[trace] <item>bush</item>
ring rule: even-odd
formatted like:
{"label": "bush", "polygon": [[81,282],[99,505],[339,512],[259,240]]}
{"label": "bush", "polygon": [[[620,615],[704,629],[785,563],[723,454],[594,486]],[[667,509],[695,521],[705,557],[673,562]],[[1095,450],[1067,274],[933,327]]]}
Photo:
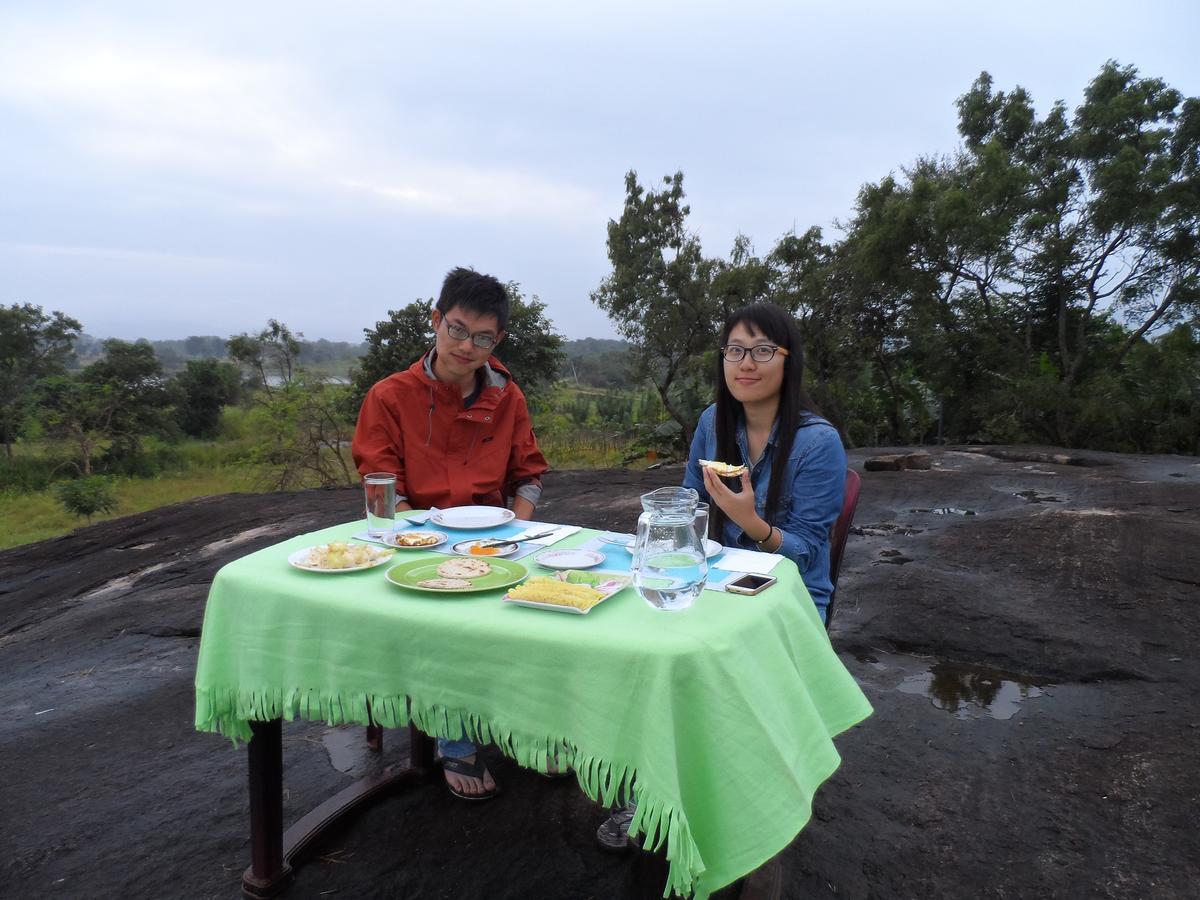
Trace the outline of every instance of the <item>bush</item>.
{"label": "bush", "polygon": [[22,492],[35,492],[45,490],[59,477],[62,470],[70,468],[70,461],[64,458],[30,454],[15,456],[11,459],[0,456],[0,491],[17,493]]}
{"label": "bush", "polygon": [[98,513],[107,513],[115,510],[117,503],[111,487],[107,479],[99,476],[89,476],[55,485],[55,492],[57,497],[67,511],[87,519],[90,525],[92,516]]}

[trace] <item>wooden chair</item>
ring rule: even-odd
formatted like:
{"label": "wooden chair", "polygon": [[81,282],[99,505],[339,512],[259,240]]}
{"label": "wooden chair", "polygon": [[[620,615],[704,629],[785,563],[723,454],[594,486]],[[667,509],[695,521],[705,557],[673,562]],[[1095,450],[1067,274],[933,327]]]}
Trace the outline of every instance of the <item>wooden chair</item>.
{"label": "wooden chair", "polygon": [[844,500],[842,510],[831,531],[830,544],[830,579],[834,588],[826,613],[826,629],[830,628],[834,616],[837,583],[843,552],[849,531],[853,521],[859,497],[861,478],[855,470],[848,469],[846,475]]}

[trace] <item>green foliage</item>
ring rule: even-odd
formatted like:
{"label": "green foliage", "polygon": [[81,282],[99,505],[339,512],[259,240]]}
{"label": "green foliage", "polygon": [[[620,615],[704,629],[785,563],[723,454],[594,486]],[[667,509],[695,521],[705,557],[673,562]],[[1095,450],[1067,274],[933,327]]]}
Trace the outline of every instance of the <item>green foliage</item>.
{"label": "green foliage", "polygon": [[147,435],[172,433],[173,421],[170,415],[172,400],[164,379],[162,366],[150,344],[144,341],[133,343],[112,339],[104,341],[105,356],[85,369],[80,377],[85,382],[103,391],[112,409],[107,426],[107,437],[111,440],[110,454],[136,456],[140,451],[142,438]]}
{"label": "green foliage", "polygon": [[558,379],[579,386],[622,389],[632,388],[635,382],[631,371],[632,357],[630,345],[625,341],[589,338],[566,341],[562,346],[563,360],[558,371]]}
{"label": "green foliage", "polygon": [[172,427],[170,416],[171,398],[162,376],[162,368],[149,344],[144,342],[133,344],[113,339],[104,342],[106,355],[75,376],[61,375],[45,379],[41,384],[42,402],[42,420],[47,434],[66,440],[75,450],[74,466],[81,475],[92,475],[96,454],[107,445],[106,454],[109,460],[134,460],[140,453],[145,435],[171,433]]}
{"label": "green foliage", "polygon": [[[684,442],[689,444],[701,407],[695,408],[695,397],[706,392],[697,385],[704,377],[692,362],[714,346],[717,322],[723,317],[723,305],[711,286],[720,267],[703,256],[699,239],[687,231],[682,172],[664,178],[662,191],[646,191],[638,182],[636,172],[630,171],[625,178],[626,198],[620,219],[609,221],[607,247],[612,270],[592,296],[592,300],[608,314],[618,332],[633,346],[635,377],[653,382],[670,416],[680,425]],[[754,278],[737,279],[726,269],[721,283],[726,291],[737,291]]]}
{"label": "green foliage", "polygon": [[807,384],[818,405],[852,444],[890,444],[929,441],[1031,441],[1122,449],[1197,452],[1195,328],[1200,312],[1200,98],[1184,98],[1160,79],[1141,77],[1132,66],[1104,65],[1073,112],[1060,102],[1039,118],[1026,90],[999,91],[984,72],[957,103],[962,146],[950,157],[927,157],[861,190],[842,239],[827,244],[818,229],[783,236],[762,259],[741,235],[727,260],[705,258],[686,226],[681,174],[665,179],[661,191],[645,191],[630,172],[621,219],[609,223],[610,274],[592,296],[634,347],[636,376],[654,382],[672,418],[688,434],[708,396],[704,354],[713,352],[713,337],[728,309],[766,299],[794,312],[805,338]]}
{"label": "green foliage", "polygon": [[352,406],[357,411],[370,388],[376,383],[397,372],[403,371],[433,345],[434,337],[431,322],[434,299],[416,300],[398,310],[389,310],[388,319],[377,322],[373,329],[364,329],[366,352],[353,376]]}
{"label": "green foliage", "polygon": [[495,349],[496,356],[509,370],[527,398],[534,402],[553,386],[563,359],[562,349],[563,339],[545,313],[545,304],[535,295],[526,301],[515,281],[505,285],[510,301],[510,314],[506,339]]}
{"label": "green foliage", "polygon": [[108,480],[100,476],[86,476],[73,480],[59,483],[55,489],[56,496],[67,511],[79,517],[85,517],[89,523],[96,513],[108,513],[116,509],[116,499]]}
{"label": "green foliage", "polygon": [[245,333],[230,338],[226,343],[230,358],[251,370],[256,381],[269,395],[277,385],[285,385],[292,380],[300,351],[302,334],[293,334],[287,326],[275,319],[270,319],[266,328],[254,335]]}
{"label": "green foliage", "polygon": [[0,493],[22,493],[46,490],[54,482],[62,477],[62,473],[72,467],[72,460],[61,456],[26,453],[14,453],[13,457],[0,457]]}
{"label": "green foliage", "polygon": [[260,396],[252,413],[253,425],[260,438],[251,451],[248,461],[261,468],[263,485],[276,491],[315,486],[330,487],[357,483],[357,479],[343,449],[348,446],[353,435],[354,419],[347,411],[351,387],[325,382],[298,368],[291,380]]}
{"label": "green foliage", "polygon": [[12,443],[24,434],[38,397],[40,382],[46,378],[63,374],[75,339],[79,336],[82,327],[79,322],[57,311],[47,315],[40,306],[13,304],[7,307],[0,306],[0,439],[5,445],[6,457],[12,460]]}
{"label": "green foliage", "polygon": [[237,401],[240,393],[240,375],[237,368],[229,363],[210,358],[201,360],[188,360],[183,370],[173,381],[173,387],[176,392],[176,420],[183,434],[195,437],[213,437],[219,432],[223,407]]}

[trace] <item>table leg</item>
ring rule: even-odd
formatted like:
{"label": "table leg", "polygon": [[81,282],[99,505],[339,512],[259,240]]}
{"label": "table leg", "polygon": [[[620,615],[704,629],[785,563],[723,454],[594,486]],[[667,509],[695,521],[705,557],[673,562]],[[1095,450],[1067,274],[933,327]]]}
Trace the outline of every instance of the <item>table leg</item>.
{"label": "table leg", "polygon": [[284,862],[282,817],[282,760],[281,719],[251,723],[252,737],[248,745],[248,764],[252,863],[243,875],[243,895],[257,900],[274,897],[283,890],[291,876],[291,867]]}
{"label": "table leg", "polygon": [[374,723],[369,699],[366,704],[368,718],[372,724],[368,724],[366,731],[366,742],[369,750],[377,753],[381,753],[383,748],[383,727]]}
{"label": "table leg", "polygon": [[251,722],[253,736],[248,746],[252,862],[243,875],[243,895],[251,900],[267,900],[283,892],[291,879],[292,869],[328,828],[345,815],[401,784],[416,784],[426,781],[433,769],[434,741],[410,725],[410,766],[390,767],[382,772],[356,781],[306,814],[284,832],[282,826],[282,722],[277,719],[269,722]]}

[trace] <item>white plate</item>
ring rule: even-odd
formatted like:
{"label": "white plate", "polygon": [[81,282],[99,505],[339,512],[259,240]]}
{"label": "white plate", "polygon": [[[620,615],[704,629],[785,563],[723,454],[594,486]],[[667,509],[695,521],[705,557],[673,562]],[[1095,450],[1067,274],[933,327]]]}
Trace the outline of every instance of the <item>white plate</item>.
{"label": "white plate", "polygon": [[711,539],[705,539],[705,551],[706,559],[710,559],[722,552],[724,548],[723,545],[716,541]]}
{"label": "white plate", "polygon": [[[610,597],[631,584],[632,580],[630,576],[617,573],[594,573],[598,575],[610,575],[605,580],[593,586],[603,595],[598,601],[586,610],[561,604],[547,603],[513,598],[506,594],[503,599],[505,603],[577,615],[586,615],[604,602]],[[569,580],[570,572],[564,571],[558,573],[557,577],[563,580]]]}
{"label": "white plate", "polygon": [[519,550],[519,544],[514,541],[508,543],[495,545],[494,549],[498,552],[487,554],[470,554],[470,547],[480,543],[489,543],[495,539],[473,539],[461,541],[451,546],[453,553],[480,559],[486,559],[509,556]]}
{"label": "white plate", "polygon": [[[407,551],[432,549],[448,541],[448,537],[444,532],[413,530],[391,532],[378,539],[389,547],[399,550]],[[423,536],[436,538],[436,541],[415,546],[408,546],[394,542],[400,534],[418,534]]]}
{"label": "white plate", "polygon": [[579,548],[572,549],[554,549],[541,552],[533,558],[536,563],[547,568],[564,570],[569,569],[587,569],[602,563],[605,559],[604,555],[596,551]]}
{"label": "white plate", "polygon": [[515,517],[515,513],[509,509],[487,506],[463,506],[437,511],[431,515],[431,521],[442,527],[464,530],[495,527],[512,521]]}
{"label": "white plate", "polygon": [[375,561],[360,566],[345,568],[320,568],[305,564],[311,551],[319,547],[329,545],[316,545],[291,553],[287,558],[289,563],[294,567],[303,571],[326,574],[337,574],[360,571],[376,567],[390,561],[394,555],[394,551],[377,548],[370,548],[375,555]]}

